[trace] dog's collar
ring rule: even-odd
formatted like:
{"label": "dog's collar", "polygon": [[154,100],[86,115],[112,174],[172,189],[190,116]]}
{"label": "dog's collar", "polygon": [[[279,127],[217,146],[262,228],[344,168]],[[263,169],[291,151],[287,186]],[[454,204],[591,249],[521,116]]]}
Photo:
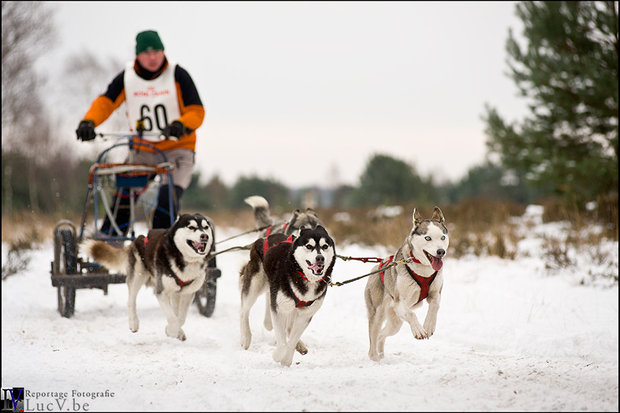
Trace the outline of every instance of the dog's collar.
{"label": "dog's collar", "polygon": [[293,298],[295,302],[295,307],[298,308],[310,306],[315,300],[308,301],[304,301],[300,300],[296,297],[294,293],[293,294]]}
{"label": "dog's collar", "polygon": [[421,262],[414,257],[411,250],[410,251],[410,257],[411,257],[413,262],[419,264],[421,264]]}
{"label": "dog's collar", "polygon": [[[310,305],[316,300],[307,301],[303,301],[298,299],[294,293],[293,294],[293,298],[295,302],[295,306],[296,308],[305,307]],[[309,282],[310,282],[307,278],[303,272],[298,270],[297,273],[304,279]],[[319,282],[325,281],[328,277],[326,274],[323,278],[318,281]]]}
{"label": "dog's collar", "polygon": [[177,285],[181,287],[182,287],[186,286],[190,284],[195,280],[193,279],[189,281],[184,281],[179,278],[173,273],[171,273],[172,277],[174,278]]}

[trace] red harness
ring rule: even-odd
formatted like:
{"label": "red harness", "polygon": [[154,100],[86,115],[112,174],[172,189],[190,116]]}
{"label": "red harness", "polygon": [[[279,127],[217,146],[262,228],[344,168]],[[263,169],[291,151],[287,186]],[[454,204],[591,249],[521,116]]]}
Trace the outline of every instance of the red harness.
{"label": "red harness", "polygon": [[[420,293],[419,298],[416,304],[418,303],[427,297],[429,292],[430,286],[436,277],[438,270],[430,277],[423,277],[417,274],[409,268],[409,266],[405,264],[405,266],[409,274],[413,279],[419,286],[421,290]],[[393,261],[394,256],[390,256],[387,261],[382,261],[379,267],[380,270],[384,265],[387,265]],[[383,287],[384,285],[384,270],[379,273]],[[414,257],[410,251],[410,255],[414,263],[419,263],[421,262]]]}
{"label": "red harness", "polygon": [[[295,307],[298,308],[305,307],[310,305],[316,300],[305,301],[299,300],[293,292],[293,298],[295,302]],[[269,247],[267,237],[270,235],[272,226],[268,227],[265,235],[264,248],[264,257],[267,252],[271,247]],[[287,239],[280,243],[293,243],[293,235],[290,235]],[[298,274],[307,281],[309,281],[305,275],[302,271],[297,271]],[[287,223],[285,223],[282,229],[286,228]],[[326,277],[323,277],[320,281],[324,281]],[[278,245],[280,244],[275,244]]]}
{"label": "red harness", "polygon": [[[269,248],[267,239],[271,233],[272,227],[273,226],[269,226],[266,231],[265,235],[264,248],[264,255],[266,255],[266,253]],[[285,222],[282,228],[282,230],[284,230],[288,224],[288,222]],[[287,238],[287,240],[284,242],[289,242]],[[292,242],[292,238],[291,240],[290,242]]]}
{"label": "red harness", "polygon": [[[188,285],[192,283],[195,280],[185,281],[184,281],[179,278],[173,273],[171,273],[171,274],[175,281],[178,286],[183,287]],[[146,235],[144,238],[144,245],[146,249],[146,246],[148,241],[148,237]]]}

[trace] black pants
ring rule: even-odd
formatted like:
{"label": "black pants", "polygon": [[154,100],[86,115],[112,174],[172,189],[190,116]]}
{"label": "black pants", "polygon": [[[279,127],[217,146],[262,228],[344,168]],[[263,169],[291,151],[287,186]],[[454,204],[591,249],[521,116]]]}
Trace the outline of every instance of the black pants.
{"label": "black pants", "polygon": [[[180,198],[185,190],[179,186],[174,185],[174,190],[172,194],[173,208],[172,215],[169,211],[169,202],[168,191],[169,185],[162,185],[159,189],[157,200],[157,206],[153,217],[152,226],[153,229],[160,228],[170,228],[170,215],[174,216],[172,222],[176,219],[180,205]],[[118,199],[119,205],[115,218],[117,225],[123,234],[114,234],[117,232],[111,227],[111,223],[107,215],[102,226],[100,231],[105,234],[120,236],[125,236],[128,231],[130,216],[130,201],[128,191],[123,188],[120,192],[120,196],[117,192],[114,197],[113,205],[115,205]]]}

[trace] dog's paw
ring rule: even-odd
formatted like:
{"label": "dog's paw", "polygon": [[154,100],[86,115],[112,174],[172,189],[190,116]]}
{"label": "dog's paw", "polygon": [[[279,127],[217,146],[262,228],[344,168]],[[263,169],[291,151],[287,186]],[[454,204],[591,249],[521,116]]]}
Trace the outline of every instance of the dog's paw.
{"label": "dog's paw", "polygon": [[277,362],[284,366],[289,367],[292,363],[293,356],[295,351],[294,349],[290,349],[285,346],[277,347],[273,354],[273,359]]}
{"label": "dog's paw", "polygon": [[167,325],[165,331],[167,336],[174,338],[176,338],[182,341],[186,341],[186,336],[183,330],[179,327],[178,327]]}
{"label": "dog's paw", "polygon": [[288,351],[280,362],[283,366],[289,367],[291,366],[294,353],[294,351]]}
{"label": "dog's paw", "polygon": [[308,350],[304,343],[300,340],[297,343],[296,347],[296,351],[303,355],[307,354],[308,352]]}
{"label": "dog's paw", "polygon": [[251,343],[251,333],[247,333],[247,334],[242,333],[241,336],[240,343],[243,348],[243,349],[247,350],[249,347]]}
{"label": "dog's paw", "polygon": [[277,346],[273,353],[273,357],[274,361],[279,362],[281,362],[286,354],[286,347],[282,346],[279,346],[278,348]]}
{"label": "dog's paw", "polygon": [[430,338],[434,333],[436,325],[436,323],[434,322],[425,321],[423,328],[426,332],[427,334],[427,338]]}
{"label": "dog's paw", "polygon": [[413,334],[415,338],[420,340],[429,338],[429,334],[426,331],[422,326],[421,326],[414,327],[411,328]]}
{"label": "dog's paw", "polygon": [[129,321],[129,327],[130,331],[134,332],[134,333],[138,331],[139,327],[139,320],[136,318],[130,318]]}
{"label": "dog's paw", "polygon": [[379,354],[375,352],[371,351],[369,351],[368,355],[370,359],[376,362],[378,362],[383,358],[383,354]]}

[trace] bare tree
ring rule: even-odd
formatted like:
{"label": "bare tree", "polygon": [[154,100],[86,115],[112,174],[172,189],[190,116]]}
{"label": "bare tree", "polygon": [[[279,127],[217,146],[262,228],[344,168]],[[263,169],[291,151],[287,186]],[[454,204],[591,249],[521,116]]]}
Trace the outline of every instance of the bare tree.
{"label": "bare tree", "polygon": [[49,123],[40,94],[41,79],[34,70],[34,61],[53,44],[55,33],[52,17],[53,12],[43,3],[33,2],[3,1],[1,5],[2,15],[2,138],[3,148],[15,149],[25,154],[28,160],[27,173],[29,184],[30,204],[33,211],[38,211],[37,181],[34,175],[36,160],[41,157],[42,150],[47,149],[50,145]]}
{"label": "bare tree", "polygon": [[48,49],[56,37],[52,17],[52,11],[43,3],[36,2],[4,1],[1,3],[2,15],[2,128],[6,125],[15,126],[23,126],[33,122],[33,117],[39,114],[42,108],[42,104],[37,92],[40,87],[40,81],[33,68],[33,64],[38,56]]}
{"label": "bare tree", "polygon": [[[78,53],[74,53],[66,57],[61,76],[66,79],[71,79],[71,82],[54,82],[63,89],[54,94],[64,103],[58,106],[63,109],[68,118],[84,115],[94,98],[104,93],[109,82],[124,68],[124,64],[114,57],[100,57],[89,51],[83,50]],[[105,123],[114,130],[127,130],[127,121],[124,114],[122,105]]]}

